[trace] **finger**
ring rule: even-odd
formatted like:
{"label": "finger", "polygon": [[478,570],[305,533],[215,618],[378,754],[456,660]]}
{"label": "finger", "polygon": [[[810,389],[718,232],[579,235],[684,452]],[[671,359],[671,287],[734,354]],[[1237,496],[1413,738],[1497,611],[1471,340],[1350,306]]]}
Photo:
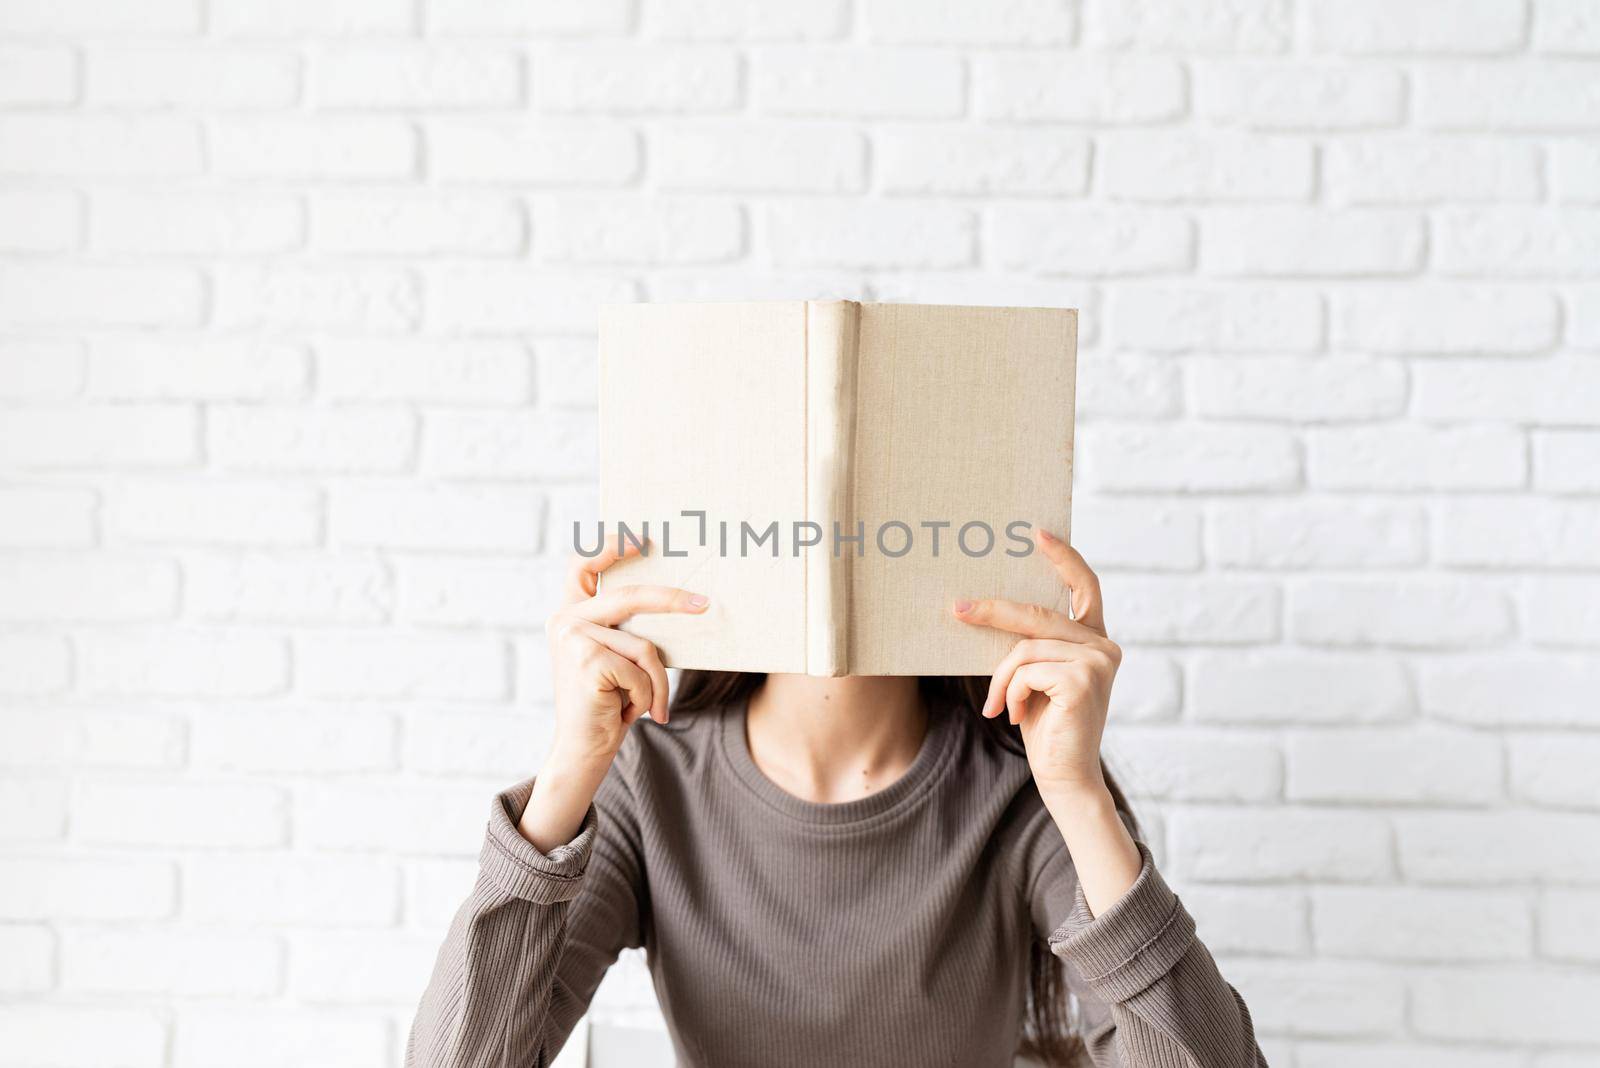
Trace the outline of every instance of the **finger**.
{"label": "finger", "polygon": [[1009,712],[1009,723],[1019,726],[1025,719],[1028,702],[1034,693],[1048,694],[1057,676],[1064,670],[1060,664],[1034,662],[1020,666],[1013,675],[1005,691],[1005,705]]}
{"label": "finger", "polygon": [[955,615],[965,622],[1035,638],[1047,638],[1086,644],[1104,641],[1104,635],[1060,613],[1038,605],[998,599],[957,601],[954,607]]}
{"label": "finger", "polygon": [[1025,639],[1016,643],[1011,650],[996,668],[990,681],[988,692],[981,710],[984,717],[993,718],[1005,707],[1003,697],[1014,673],[1026,663],[1036,661],[1057,662],[1074,660],[1077,655],[1075,644],[1053,639]]}
{"label": "finger", "polygon": [[[599,575],[620,560],[639,555],[641,551],[641,545],[631,540],[617,538],[603,539],[599,553],[593,557],[574,556],[568,568],[564,594],[564,604],[574,604],[594,596],[598,589]],[[618,541],[623,542],[619,550]]]}
{"label": "finger", "polygon": [[1077,550],[1041,527],[1036,529],[1036,542],[1042,553],[1052,564],[1071,593],[1072,617],[1103,636],[1107,633],[1104,616],[1100,582],[1096,574]]}
{"label": "finger", "polygon": [[684,613],[697,614],[705,611],[710,601],[704,596],[673,587],[645,585],[609,589],[567,610],[574,616],[608,627],[614,627],[635,614],[646,613]]}
{"label": "finger", "polygon": [[630,724],[651,707],[653,699],[653,686],[649,675],[634,662],[605,646],[600,645],[598,659],[601,688],[619,693],[624,699],[622,717],[625,724]]}
{"label": "finger", "polygon": [[651,681],[652,699],[649,705],[650,718],[659,723],[666,723],[669,715],[668,702],[669,687],[665,667],[654,645],[644,638],[584,621],[576,623],[588,638],[624,657],[645,671]]}

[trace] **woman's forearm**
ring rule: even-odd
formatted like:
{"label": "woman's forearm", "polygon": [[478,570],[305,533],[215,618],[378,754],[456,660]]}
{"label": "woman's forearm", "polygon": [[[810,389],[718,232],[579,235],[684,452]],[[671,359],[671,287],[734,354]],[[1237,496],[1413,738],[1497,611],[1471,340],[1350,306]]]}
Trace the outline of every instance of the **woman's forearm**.
{"label": "woman's forearm", "polygon": [[540,851],[547,854],[572,841],[582,827],[584,818],[608,770],[610,760],[568,758],[554,751],[535,779],[530,799],[518,823],[518,832]]}
{"label": "woman's forearm", "polygon": [[1065,841],[1090,911],[1098,917],[1113,905],[1132,887],[1140,872],[1142,862],[1139,852],[1119,815],[1109,789],[1084,787],[1063,791],[1041,787],[1041,797]]}

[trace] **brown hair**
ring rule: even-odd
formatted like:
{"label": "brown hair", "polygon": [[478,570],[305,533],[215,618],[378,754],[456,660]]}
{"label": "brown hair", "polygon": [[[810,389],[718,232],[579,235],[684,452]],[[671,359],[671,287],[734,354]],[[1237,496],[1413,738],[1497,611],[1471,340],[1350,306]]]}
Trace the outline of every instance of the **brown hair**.
{"label": "brown hair", "polygon": [[[1078,1063],[1084,1049],[1068,1001],[1064,966],[1042,939],[1035,939],[1030,949],[1028,1000],[1018,1053],[1051,1068],[1067,1068]],[[751,696],[765,680],[765,674],[715,671],[683,670],[671,706],[672,714],[737,703]],[[928,704],[969,708],[976,714],[987,693],[989,680],[986,676],[922,676],[919,688]],[[1022,754],[1021,734],[1003,718],[981,721],[997,732],[1003,745]],[[1117,809],[1133,824],[1131,809],[1122,791],[1102,762],[1102,772]]]}

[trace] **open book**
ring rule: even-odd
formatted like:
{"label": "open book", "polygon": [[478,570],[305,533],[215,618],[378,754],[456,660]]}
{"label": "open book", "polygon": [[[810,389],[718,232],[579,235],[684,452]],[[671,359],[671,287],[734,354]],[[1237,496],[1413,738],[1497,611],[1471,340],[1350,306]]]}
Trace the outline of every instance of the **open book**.
{"label": "open book", "polygon": [[1075,310],[796,301],[788,302],[612,305],[602,309],[600,321],[601,518],[572,532],[578,548],[593,555],[601,528],[608,539],[649,537],[648,554],[621,562],[605,573],[603,584],[666,584],[710,597],[704,615],[640,615],[623,626],[655,643],[668,666],[821,675],[989,674],[1016,638],[962,623],[949,610],[958,598],[1000,597],[1066,609],[1069,597],[1049,564],[1031,545],[1034,525],[1069,537],[1076,346]]}

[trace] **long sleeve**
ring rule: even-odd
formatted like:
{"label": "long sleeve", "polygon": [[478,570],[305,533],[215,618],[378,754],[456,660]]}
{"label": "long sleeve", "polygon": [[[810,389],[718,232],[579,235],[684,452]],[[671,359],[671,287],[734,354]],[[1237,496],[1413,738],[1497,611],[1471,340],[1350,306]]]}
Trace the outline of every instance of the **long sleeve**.
{"label": "long sleeve", "polygon": [[[1140,873],[1125,895],[1098,917],[1092,915],[1075,876],[1070,876],[1070,906],[1064,921],[1049,934],[1050,949],[1067,964],[1071,984],[1088,1018],[1084,1041],[1096,1068],[1265,1068],[1247,1006],[1220,974],[1211,954],[1196,936],[1194,920],[1154,866],[1149,849],[1141,842],[1138,846],[1142,862]],[[1055,878],[1042,880],[1035,903],[1036,913],[1060,906],[1063,865],[1057,863]],[[1054,881],[1053,892],[1043,885]]]}
{"label": "long sleeve", "polygon": [[545,1068],[560,1050],[606,971],[623,948],[642,945],[639,860],[627,791],[614,773],[606,781],[573,841],[545,855],[520,835],[516,826],[533,788],[530,780],[494,798],[474,888],[454,918],[418,1010],[407,1047],[406,1068]]}

